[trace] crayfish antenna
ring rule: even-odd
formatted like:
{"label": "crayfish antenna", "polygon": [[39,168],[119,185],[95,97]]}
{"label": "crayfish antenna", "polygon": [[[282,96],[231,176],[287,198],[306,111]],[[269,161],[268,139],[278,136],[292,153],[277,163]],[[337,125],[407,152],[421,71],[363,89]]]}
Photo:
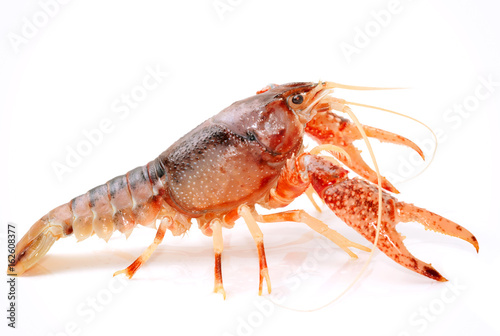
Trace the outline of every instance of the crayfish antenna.
{"label": "crayfish antenna", "polygon": [[377,87],[359,86],[342,84],[328,81],[329,82],[323,82],[326,87],[324,88],[329,88],[333,89],[336,88],[352,90],[388,90],[407,89],[405,88],[397,87],[389,88],[381,87]]}

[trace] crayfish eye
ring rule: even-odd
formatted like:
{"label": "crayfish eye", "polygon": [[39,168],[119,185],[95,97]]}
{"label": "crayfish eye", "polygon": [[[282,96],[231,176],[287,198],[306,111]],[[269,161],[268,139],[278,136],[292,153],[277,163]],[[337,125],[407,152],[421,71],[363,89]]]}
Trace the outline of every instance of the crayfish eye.
{"label": "crayfish eye", "polygon": [[298,94],[292,97],[292,103],[298,105],[299,105],[303,102],[304,98],[303,95],[299,94]]}
{"label": "crayfish eye", "polygon": [[247,139],[250,141],[256,141],[256,138],[255,133],[254,135],[251,131],[247,131]]}

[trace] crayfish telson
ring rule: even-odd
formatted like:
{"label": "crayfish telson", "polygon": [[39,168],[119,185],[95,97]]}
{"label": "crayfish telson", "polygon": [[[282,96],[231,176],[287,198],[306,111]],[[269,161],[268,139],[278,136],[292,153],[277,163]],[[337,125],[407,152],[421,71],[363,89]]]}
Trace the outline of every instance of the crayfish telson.
{"label": "crayfish telson", "polygon": [[[352,256],[356,256],[349,248],[369,249],[346,239],[322,222],[301,210],[288,211],[265,215],[259,215],[255,208],[257,204],[269,209],[285,207],[311,187],[337,216],[373,243],[376,237],[379,202],[377,187],[371,183],[377,183],[378,176],[361,158],[360,151],[353,146],[353,141],[361,138],[363,133],[382,141],[405,145],[423,155],[418,146],[402,136],[367,126],[358,127],[347,119],[337,115],[333,111],[350,112],[347,102],[330,95],[335,88],[372,89],[368,88],[346,86],[330,82],[294,83],[268,87],[254,96],[236,102],[200,125],[180,139],[154,160],[123,175],[119,176],[56,208],[36,222],[17,245],[15,263],[9,272],[20,275],[33,266],[44,256],[55,241],[72,234],[80,241],[94,234],[107,241],[116,229],[128,236],[137,224],[156,227],[156,221],[160,222],[154,241],[129,267],[116,273],[123,273],[130,278],[150,256],[162,240],[167,229],[174,235],[179,235],[189,230],[193,217],[204,234],[212,236],[215,256],[215,291],[225,295],[222,279],[221,256],[223,249],[222,228],[232,228],[239,217],[243,218],[256,243],[259,257],[259,295],[265,278],[269,293],[271,288],[266,261],[262,232],[257,224],[281,221],[302,222],[335,243]],[[477,240],[469,231],[457,224],[424,209],[401,202],[384,190],[377,247],[399,264],[435,280],[446,281],[432,266],[412,256],[405,247],[394,226],[400,222],[418,221],[427,228],[466,240],[478,249]],[[303,140],[305,133],[334,155],[329,159],[304,150]],[[369,182],[356,178],[349,178],[348,173],[336,160],[340,161]],[[382,187],[391,192],[398,192],[386,179],[380,179]]]}

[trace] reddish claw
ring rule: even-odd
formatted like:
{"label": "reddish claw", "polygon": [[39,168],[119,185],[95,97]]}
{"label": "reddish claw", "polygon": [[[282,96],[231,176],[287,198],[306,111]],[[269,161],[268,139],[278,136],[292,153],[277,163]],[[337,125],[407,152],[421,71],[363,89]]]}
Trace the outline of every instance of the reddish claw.
{"label": "reddish claw", "polygon": [[[377,183],[377,173],[367,165],[360,155],[361,151],[354,146],[353,142],[362,138],[361,134],[355,124],[350,121],[331,112],[324,112],[325,107],[324,105],[311,121],[307,124],[305,131],[320,144],[332,144],[340,147],[346,151],[349,155],[350,163],[339,153],[332,152],[332,154],[345,164],[356,173],[374,183]],[[380,141],[403,145],[414,149],[424,160],[424,155],[421,149],[414,143],[405,137],[386,131],[372,127],[363,125],[363,129],[368,137],[376,138]],[[382,187],[387,190],[396,193],[400,193],[389,181],[382,177]]]}
{"label": "reddish claw", "polygon": [[[311,183],[316,191],[328,206],[341,219],[373,243],[376,235],[378,214],[378,187],[357,178],[349,179],[345,176],[339,178],[339,172],[343,169],[319,157],[314,157],[309,168],[311,176]],[[403,243],[402,237],[396,230],[396,225],[401,222],[408,222],[417,221],[429,229],[465,240],[473,245],[478,252],[479,247],[477,240],[467,229],[447,219],[427,210],[398,200],[386,192],[383,192],[382,202],[383,207],[380,231],[377,247],[393,260],[407,268],[438,281],[447,281],[440,273],[429,264],[414,257],[406,248]]]}

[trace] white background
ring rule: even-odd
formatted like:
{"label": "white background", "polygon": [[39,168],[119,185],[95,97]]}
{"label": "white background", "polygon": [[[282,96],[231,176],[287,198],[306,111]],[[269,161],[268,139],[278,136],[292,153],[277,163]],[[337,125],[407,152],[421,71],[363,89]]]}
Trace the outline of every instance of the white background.
{"label": "white background", "polygon": [[[430,262],[451,281],[447,284],[434,282],[399,266],[378,251],[358,283],[340,300],[323,309],[307,312],[292,311],[274,303],[281,292],[283,306],[300,310],[317,308],[338,296],[358,274],[370,254],[359,251],[359,260],[350,260],[346,254],[301,224],[262,225],[274,295],[257,296],[258,260],[252,238],[242,223],[224,233],[225,244],[223,270],[227,299],[212,293],[213,279],[212,242],[195,227],[184,237],[167,236],[157,252],[131,281],[112,280],[113,271],[126,267],[153,241],[154,231],[140,226],[128,240],[116,233],[107,244],[95,237],[77,244],[73,237],[57,242],[47,256],[26,277],[18,278],[17,329],[7,328],[6,312],[0,314],[2,335],[103,335],[107,334],[238,335],[308,334],[313,335],[499,335],[499,260],[498,179],[498,149],[500,86],[496,83],[487,91],[481,81],[500,82],[498,4],[493,1],[399,1],[307,1],[107,1],[73,1],[51,8],[49,17],[37,1],[2,1],[0,24],[0,96],[1,256],[8,254],[5,239],[7,222],[17,223],[19,239],[37,219],[56,206],[113,177],[152,160],[179,137],[232,102],[249,96],[268,83],[326,80],[355,85],[408,87],[408,90],[365,92],[338,91],[337,96],[382,106],[414,116],[440,133],[440,144],[430,168],[411,180],[425,166],[418,161],[410,165],[411,151],[397,146],[374,144],[384,174],[393,177],[401,193],[398,198],[429,209],[455,221],[472,231],[480,241],[480,254],[464,241],[425,231],[413,223],[399,225],[409,249],[422,260]],[[391,114],[354,108],[362,122],[400,133],[418,142],[432,140],[425,128]],[[64,164],[69,151],[86,139],[83,132],[98,128],[103,119],[112,119],[112,128],[71,171],[58,178],[52,166],[57,162]],[[141,85],[149,67],[169,74],[122,120],[112,105]],[[326,209],[320,214],[307,202],[299,198],[292,208],[304,208],[356,242],[369,244]],[[6,275],[0,285],[1,309],[7,305]],[[350,44],[357,52],[348,56],[341,50]],[[226,12],[217,11],[213,4],[226,4]],[[457,112],[462,105],[469,104],[462,114]],[[39,26],[36,30],[25,28],[32,23]],[[88,303],[95,298],[96,309]],[[3,256],[1,269],[7,266]]]}

